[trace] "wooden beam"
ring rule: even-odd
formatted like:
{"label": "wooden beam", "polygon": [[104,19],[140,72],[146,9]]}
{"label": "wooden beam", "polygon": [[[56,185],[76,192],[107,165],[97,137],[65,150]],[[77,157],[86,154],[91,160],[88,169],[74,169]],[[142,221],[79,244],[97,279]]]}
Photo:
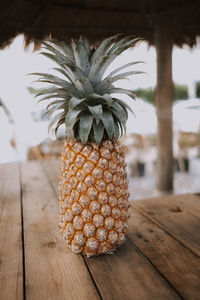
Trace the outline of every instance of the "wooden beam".
{"label": "wooden beam", "polygon": [[155,28],[155,43],[157,55],[157,85],[155,95],[155,101],[157,113],[158,123],[158,145],[157,168],[157,180],[156,187],[158,191],[165,192],[171,192],[173,189],[173,148],[172,117],[172,105],[174,98],[174,90],[172,78],[172,57],[173,43],[172,30],[170,30],[170,24],[165,20],[158,19]]}

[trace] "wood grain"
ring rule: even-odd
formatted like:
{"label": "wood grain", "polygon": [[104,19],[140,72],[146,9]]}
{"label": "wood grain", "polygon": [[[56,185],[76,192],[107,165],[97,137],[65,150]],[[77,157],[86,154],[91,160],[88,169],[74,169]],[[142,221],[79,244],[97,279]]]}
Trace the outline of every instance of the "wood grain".
{"label": "wood grain", "polygon": [[90,270],[103,299],[110,300],[120,299],[123,300],[142,300],[140,299],[148,300],[157,299],[155,300],[180,299],[179,297],[163,278],[136,248],[132,242],[128,239],[124,245],[121,248],[117,249],[113,255],[109,255],[90,258],[86,258],[87,263]]}
{"label": "wood grain", "polygon": [[22,244],[22,238],[21,211],[21,203],[20,194],[21,194],[19,165],[17,164],[12,164],[0,165],[0,212],[0,299],[4,300],[23,300],[23,287]]}
{"label": "wood grain", "polygon": [[200,256],[200,217],[197,216],[197,214],[191,213],[191,209],[192,205],[186,204],[186,200],[182,201],[180,200],[179,196],[170,196],[166,197],[160,197],[137,201],[130,204],[146,216],[163,228],[175,238],[184,244],[188,248],[192,251],[197,255]]}
{"label": "wood grain", "polygon": [[57,194],[58,194],[58,190],[59,176],[59,161],[55,159],[50,159],[52,160],[46,160],[42,161],[42,163],[49,181],[53,188],[56,193]]}
{"label": "wood grain", "polygon": [[139,213],[134,209],[131,208],[131,218],[129,224],[129,237],[134,243],[145,255],[152,263],[165,277],[184,299],[197,300],[199,299],[200,291],[200,259],[176,240],[172,238],[169,234],[160,228],[148,219]]}
{"label": "wood grain", "polygon": [[24,210],[24,229],[25,251],[26,283],[26,299],[42,300],[46,299],[51,300],[65,300],[78,299],[82,300],[87,299],[99,299],[99,296],[81,255],[74,254],[66,248],[66,244],[59,238],[57,230],[58,226],[57,213],[57,206],[55,194],[50,186],[43,168],[39,162],[30,162],[22,165],[23,206]]}

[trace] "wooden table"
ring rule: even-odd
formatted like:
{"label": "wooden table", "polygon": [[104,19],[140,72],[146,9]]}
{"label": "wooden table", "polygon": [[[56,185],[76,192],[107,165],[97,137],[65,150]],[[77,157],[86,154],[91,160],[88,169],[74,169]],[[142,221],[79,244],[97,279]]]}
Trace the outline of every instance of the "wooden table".
{"label": "wooden table", "polygon": [[124,300],[129,299],[133,300],[200,299],[200,196],[194,195],[171,196],[135,201],[131,206],[130,229],[126,243],[112,255],[88,258],[75,254],[68,250],[58,233],[57,202],[57,186],[58,182],[57,173],[58,165],[56,161],[39,162],[38,161],[21,164],[0,165],[0,277],[0,300],[14,300],[29,299],[40,300],[84,300],[109,299]]}

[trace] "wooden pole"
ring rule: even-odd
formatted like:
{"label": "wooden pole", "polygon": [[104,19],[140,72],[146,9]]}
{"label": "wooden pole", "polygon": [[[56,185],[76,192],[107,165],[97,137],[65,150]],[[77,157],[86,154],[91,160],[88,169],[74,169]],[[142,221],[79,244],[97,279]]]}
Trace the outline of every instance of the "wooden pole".
{"label": "wooden pole", "polygon": [[157,167],[157,175],[156,186],[157,192],[166,193],[172,192],[173,188],[173,144],[172,121],[172,105],[174,98],[174,89],[172,77],[172,60],[173,40],[172,31],[171,31],[168,23],[160,19],[155,28],[155,43],[157,55],[157,85],[155,93],[155,100],[158,122],[158,144]]}

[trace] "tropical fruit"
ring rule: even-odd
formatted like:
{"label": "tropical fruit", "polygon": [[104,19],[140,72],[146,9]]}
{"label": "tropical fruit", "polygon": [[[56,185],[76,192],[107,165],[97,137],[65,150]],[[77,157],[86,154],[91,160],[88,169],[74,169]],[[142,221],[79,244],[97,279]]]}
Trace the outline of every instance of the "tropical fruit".
{"label": "tropical fruit", "polygon": [[62,124],[66,129],[66,139],[64,143],[60,161],[59,210],[59,226],[68,246],[75,252],[84,254],[88,256],[97,255],[104,253],[112,253],[120,244],[124,242],[128,227],[128,219],[129,197],[127,177],[125,167],[124,153],[118,138],[124,133],[130,107],[118,95],[125,94],[134,99],[135,95],[131,90],[117,87],[113,85],[116,81],[126,78],[131,75],[141,73],[133,70],[123,71],[139,62],[132,62],[119,67],[105,76],[105,72],[112,62],[124,51],[135,44],[139,39],[117,35],[106,39],[97,47],[91,46],[86,39],[72,40],[69,44],[52,40],[42,43],[43,50],[42,54],[51,59],[59,65],[55,69],[61,76],[44,73],[33,73],[41,78],[37,81],[51,84],[37,94],[41,101],[49,100],[46,113],[53,117],[48,128],[55,130],[55,135]]}

